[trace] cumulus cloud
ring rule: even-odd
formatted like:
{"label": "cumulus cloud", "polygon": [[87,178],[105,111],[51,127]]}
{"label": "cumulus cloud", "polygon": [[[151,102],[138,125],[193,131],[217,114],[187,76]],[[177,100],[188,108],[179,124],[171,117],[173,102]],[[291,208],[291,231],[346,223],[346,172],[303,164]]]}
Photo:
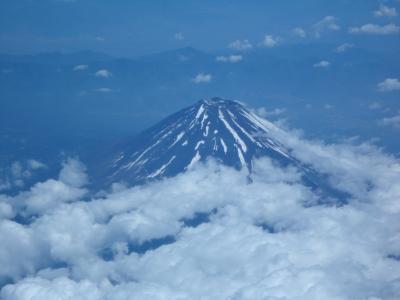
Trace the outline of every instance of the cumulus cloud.
{"label": "cumulus cloud", "polygon": [[99,77],[108,78],[112,76],[112,74],[109,70],[105,69],[102,69],[98,70],[95,74],[95,76]]}
{"label": "cumulus cloud", "polygon": [[88,65],[84,64],[82,64],[74,66],[73,70],[76,71],[82,71],[88,69]]}
{"label": "cumulus cloud", "polygon": [[393,17],[397,16],[397,12],[396,8],[392,7],[389,7],[385,5],[381,4],[378,10],[374,11],[374,15],[377,17]]}
{"label": "cumulus cloud", "polygon": [[278,43],[278,38],[275,38],[271,35],[265,35],[263,41],[262,40],[262,45],[269,48],[275,47]]}
{"label": "cumulus cloud", "polygon": [[174,38],[177,40],[181,41],[185,39],[185,38],[182,32],[178,32],[174,34]]}
{"label": "cumulus cloud", "polygon": [[354,44],[350,43],[346,43],[342,44],[335,48],[335,52],[338,53],[343,53],[350,49],[354,47]]}
{"label": "cumulus cloud", "polygon": [[253,45],[246,39],[242,40],[236,40],[229,44],[229,48],[240,51],[249,50],[253,48]]}
{"label": "cumulus cloud", "polygon": [[369,23],[358,27],[353,27],[349,29],[350,34],[351,33],[358,34],[370,34],[383,35],[396,34],[400,32],[400,27],[392,23],[391,24],[383,25]]}
{"label": "cumulus cloud", "polygon": [[307,35],[306,31],[302,28],[301,27],[297,27],[293,29],[293,33],[297,36],[301,38],[305,38]]}
{"label": "cumulus cloud", "polygon": [[314,64],[313,67],[318,68],[327,68],[331,66],[331,63],[329,61],[323,60],[319,62]]}
{"label": "cumulus cloud", "polygon": [[314,33],[317,38],[321,37],[324,32],[331,31],[336,31],[340,30],[340,26],[337,23],[337,18],[336,18],[333,16],[326,16],[321,20],[313,25]]}
{"label": "cumulus cloud", "polygon": [[210,74],[202,73],[198,73],[192,80],[193,82],[197,84],[202,83],[207,83],[211,82],[212,78],[212,75]]}
{"label": "cumulus cloud", "polygon": [[377,85],[379,91],[383,92],[387,92],[400,90],[400,80],[397,78],[388,78],[381,82]]}
{"label": "cumulus cloud", "polygon": [[241,61],[243,59],[242,55],[230,55],[228,56],[217,56],[216,59],[219,62],[226,62],[235,63]]}
{"label": "cumulus cloud", "polygon": [[400,113],[398,113],[398,114],[391,117],[383,118],[380,122],[380,124],[386,126],[390,126],[397,129],[400,129]]}
{"label": "cumulus cloud", "polygon": [[86,173],[86,167],[77,159],[73,159],[69,158],[68,160],[63,163],[63,167],[59,175],[59,181],[74,187],[81,187],[87,184],[88,183],[88,179]]}
{"label": "cumulus cloud", "polygon": [[35,173],[41,169],[45,169],[46,165],[38,160],[32,159],[24,161],[15,161],[9,166],[3,166],[0,169],[0,191],[4,191],[9,190],[15,188],[20,188],[25,186],[27,180],[31,178]]}
{"label": "cumulus cloud", "polygon": [[[348,194],[347,201],[320,205],[322,195],[303,182],[300,169],[293,166],[281,166],[268,158],[261,158],[253,162],[252,182],[248,180],[247,173],[223,166],[211,160],[175,177],[131,188],[121,187],[87,198],[84,187],[87,180],[84,166],[78,160],[70,159],[65,162],[58,178],[39,183],[32,189],[12,197],[0,196],[5,214],[0,221],[0,281],[3,286],[0,293],[0,298],[5,300],[40,299],[189,299],[381,299],[396,300],[400,292],[400,260],[396,259],[400,254],[400,203],[400,161],[370,144],[327,144],[320,141],[307,141],[294,132],[271,127],[269,133],[284,143],[295,157],[312,169],[324,175],[332,186]],[[12,212],[21,213],[31,217],[24,225]]]}

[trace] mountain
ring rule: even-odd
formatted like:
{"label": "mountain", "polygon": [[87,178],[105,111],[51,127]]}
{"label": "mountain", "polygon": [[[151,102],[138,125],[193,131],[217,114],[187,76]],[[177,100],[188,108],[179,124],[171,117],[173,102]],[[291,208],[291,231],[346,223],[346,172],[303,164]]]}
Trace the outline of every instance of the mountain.
{"label": "mountain", "polygon": [[170,177],[189,169],[198,161],[203,161],[211,157],[226,165],[240,169],[244,168],[250,175],[252,171],[252,160],[257,157],[267,156],[284,165],[293,164],[300,165],[297,161],[281,143],[271,136],[270,132],[274,125],[251,112],[241,102],[215,98],[203,100],[168,117],[136,137],[114,147],[107,162],[103,167],[103,181],[107,183],[123,181],[133,184],[142,183],[164,177]]}
{"label": "mountain", "polygon": [[54,65],[61,66],[77,64],[97,62],[103,62],[108,61],[113,59],[113,57],[104,53],[86,50],[82,51],[69,53],[53,52],[41,53],[29,55],[0,54],[0,63],[30,63],[37,64]]}

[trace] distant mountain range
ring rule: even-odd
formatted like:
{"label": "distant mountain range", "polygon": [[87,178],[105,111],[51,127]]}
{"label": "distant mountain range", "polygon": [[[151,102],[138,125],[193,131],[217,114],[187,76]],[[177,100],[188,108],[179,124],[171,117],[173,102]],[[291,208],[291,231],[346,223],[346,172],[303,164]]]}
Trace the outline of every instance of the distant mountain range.
{"label": "distant mountain range", "polygon": [[[379,137],[384,146],[400,151],[393,129],[379,127],[378,120],[391,116],[400,109],[397,92],[381,94],[377,89],[377,84],[386,78],[398,76],[400,64],[396,54],[386,53],[371,53],[355,46],[342,53],[335,52],[336,45],[327,44],[282,45],[273,49],[261,48],[240,52],[231,49],[210,53],[187,47],[135,58],[117,58],[101,53],[86,51],[75,53],[47,53],[35,55],[0,55],[0,142],[5,146],[0,148],[0,159],[6,161],[18,159],[20,155],[26,155],[26,149],[32,149],[28,155],[46,159],[51,151],[68,150],[78,151],[75,145],[94,144],[124,138],[134,133],[138,133],[170,114],[190,105],[192,99],[208,98],[218,95],[230,99],[243,99],[254,108],[265,107],[269,118],[287,118],[292,126],[304,129],[309,136],[326,139],[344,136],[360,135],[366,138]],[[239,54],[242,59],[234,61],[217,59],[220,55],[226,57]],[[321,68],[313,66],[323,60],[330,61],[329,67]],[[382,109],[370,110],[369,106],[377,100]],[[199,74],[208,75],[209,80],[203,81],[194,80]],[[44,144],[49,148],[45,155],[42,150]],[[274,114],[276,108],[283,114]]]}

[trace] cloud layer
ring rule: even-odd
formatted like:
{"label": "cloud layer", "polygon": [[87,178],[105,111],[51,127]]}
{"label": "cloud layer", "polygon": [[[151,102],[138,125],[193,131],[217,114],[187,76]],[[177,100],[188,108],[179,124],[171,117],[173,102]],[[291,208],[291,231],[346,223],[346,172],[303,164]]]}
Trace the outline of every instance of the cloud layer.
{"label": "cloud layer", "polygon": [[1,289],[1,299],[32,299],[275,299],[397,299],[400,294],[400,239],[398,233],[400,229],[400,162],[370,144],[354,145],[350,144],[328,145],[318,141],[305,141],[295,134],[272,128],[270,133],[284,141],[296,157],[326,176],[331,185],[349,195],[348,205],[321,205],[321,196],[303,184],[298,170],[293,167],[281,167],[266,157],[255,161],[251,184],[245,173],[221,166],[215,162],[210,161],[176,177],[138,187],[128,188],[116,183],[111,190],[90,197],[84,186],[88,181],[84,166],[77,160],[71,159],[65,162],[58,178],[38,183],[29,190],[12,197],[4,195],[0,196],[0,266],[0,280],[2,284],[10,283]]}

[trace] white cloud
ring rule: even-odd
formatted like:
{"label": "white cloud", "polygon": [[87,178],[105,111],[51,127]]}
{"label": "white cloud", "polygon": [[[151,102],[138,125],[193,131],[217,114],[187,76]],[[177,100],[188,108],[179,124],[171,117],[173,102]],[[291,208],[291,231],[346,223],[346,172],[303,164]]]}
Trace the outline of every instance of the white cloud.
{"label": "white cloud", "polygon": [[109,70],[105,69],[102,69],[98,70],[95,74],[95,76],[99,77],[108,78],[112,76],[112,74]]}
{"label": "white cloud", "polygon": [[69,159],[63,163],[63,167],[59,175],[59,181],[74,187],[81,187],[88,183],[88,179],[86,173],[86,168],[79,160],[69,158],[71,159]]}
{"label": "white cloud", "polygon": [[268,110],[264,107],[261,107],[257,109],[256,108],[255,113],[258,115],[264,118],[268,117],[269,116],[275,116],[283,114],[286,110],[287,109],[281,108],[276,108],[272,110]]}
{"label": "white cloud", "polygon": [[82,64],[74,66],[73,70],[76,71],[80,71],[88,69],[88,65],[85,64]]}
{"label": "white cloud", "polygon": [[198,73],[192,80],[193,82],[197,84],[200,83],[207,83],[211,82],[212,78],[212,75],[210,74],[202,73]]}
{"label": "white cloud", "polygon": [[293,29],[293,33],[297,36],[301,38],[305,38],[307,35],[306,31],[302,28],[301,27],[297,27]]}
{"label": "white cloud", "polygon": [[233,42],[229,44],[229,48],[240,51],[249,50],[253,48],[252,44],[246,39],[242,40],[236,40]]}
{"label": "white cloud", "polygon": [[385,126],[389,126],[393,127],[397,129],[400,129],[400,113],[399,113],[396,115],[391,117],[383,118],[380,122],[381,124]]}
{"label": "white cloud", "polygon": [[262,40],[262,45],[269,48],[275,47],[278,43],[278,38],[275,38],[271,35],[265,35],[263,41]]}
{"label": "white cloud", "polygon": [[324,107],[324,109],[329,110],[333,109],[335,107],[330,104],[325,104]]}
{"label": "white cloud", "polygon": [[388,78],[381,82],[377,85],[379,91],[383,92],[387,92],[400,90],[400,80],[397,78]]}
{"label": "white cloud", "polygon": [[105,38],[101,36],[97,36],[95,39],[96,41],[101,42],[105,42]]}
{"label": "white cloud", "polygon": [[314,64],[313,67],[318,68],[327,68],[331,66],[331,63],[329,61],[323,60],[319,62]]}
{"label": "white cloud", "polygon": [[109,93],[113,91],[111,88],[103,87],[102,88],[98,88],[94,90],[97,92],[106,93]]}
{"label": "white cloud", "polygon": [[317,38],[321,37],[322,34],[327,31],[336,31],[340,30],[340,26],[337,23],[337,18],[336,18],[333,16],[326,16],[320,21],[314,24],[313,27],[315,35]]}
{"label": "white cloud", "polygon": [[0,191],[5,191],[10,190],[17,187],[21,188],[25,186],[27,181],[32,178],[32,177],[38,170],[47,168],[45,164],[37,160],[33,159],[31,159],[24,161],[15,161],[8,167],[3,165],[1,170],[0,168]]}
{"label": "white cloud", "polygon": [[335,52],[339,53],[343,53],[350,49],[354,47],[354,44],[350,43],[346,43],[342,44],[335,48]]}
{"label": "white cloud", "polygon": [[381,4],[378,10],[374,11],[374,15],[377,17],[393,17],[397,16],[397,12],[396,8],[392,7],[389,7],[385,5]]}
{"label": "white cloud", "polygon": [[185,39],[185,38],[182,32],[178,32],[174,34],[174,38],[177,40],[181,41]]}
{"label": "white cloud", "polygon": [[[117,189],[86,199],[81,184],[87,181],[83,166],[78,162],[66,161],[58,180],[52,179],[36,184],[35,188],[12,197],[0,196],[0,213],[4,212],[0,224],[0,282],[13,281],[1,289],[0,298],[5,300],[120,299],[324,299],[382,299],[395,300],[400,291],[400,261],[392,258],[400,255],[400,202],[400,160],[369,144],[326,144],[320,141],[307,141],[292,132],[271,127],[270,134],[284,143],[295,157],[326,177],[332,186],[349,194],[348,202],[341,205],[317,205],[326,199],[304,183],[297,168],[280,166],[267,158],[255,160],[251,183],[246,174],[210,161],[175,177],[137,187]],[[174,237],[169,242],[140,254],[136,247],[141,243],[153,241],[166,236]],[[11,219],[14,212],[27,213],[27,209],[36,215],[24,226]],[[207,213],[211,215],[197,226],[189,226],[187,221],[200,213]],[[55,186],[64,186],[59,191]],[[45,204],[41,199],[49,199]]]}
{"label": "white cloud", "polygon": [[27,162],[28,165],[30,169],[35,170],[39,169],[46,168],[46,165],[43,163],[37,160],[33,159],[29,159]]}
{"label": "white cloud", "polygon": [[226,62],[235,63],[241,61],[243,59],[242,55],[232,55],[228,56],[217,56],[216,59],[217,61],[222,62]]}
{"label": "white cloud", "polygon": [[369,24],[362,25],[361,27],[353,27],[349,29],[350,34],[351,33],[358,34],[370,34],[383,35],[396,34],[400,32],[400,27],[392,23],[390,24],[385,25],[381,25],[369,23]]}

